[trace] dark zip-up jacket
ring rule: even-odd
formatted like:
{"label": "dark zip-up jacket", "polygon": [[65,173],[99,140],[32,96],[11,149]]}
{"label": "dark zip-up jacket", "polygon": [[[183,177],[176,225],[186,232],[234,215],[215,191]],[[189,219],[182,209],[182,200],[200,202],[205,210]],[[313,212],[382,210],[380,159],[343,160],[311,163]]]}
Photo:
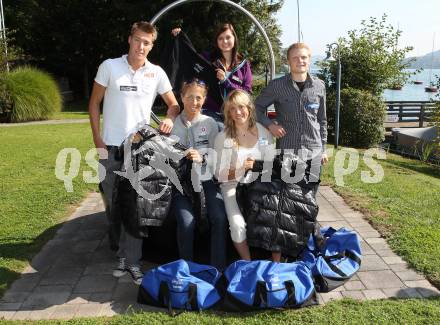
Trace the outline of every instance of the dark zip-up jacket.
{"label": "dark zip-up jacket", "polygon": [[318,211],[318,207],[313,190],[314,183],[308,183],[308,173],[299,183],[286,183],[281,178],[281,164],[279,158],[275,158],[271,182],[262,182],[260,177],[255,181],[249,184],[240,184],[237,188],[237,199],[247,224],[247,242],[249,246],[262,248],[269,251],[280,251],[284,255],[296,258],[306,246],[309,236],[314,232]]}
{"label": "dark zip-up jacket", "polygon": [[[181,147],[179,143],[173,144],[152,128],[142,129],[138,133],[142,135],[142,140],[138,143],[131,145],[130,154],[125,165],[132,166],[134,173],[138,173],[139,179],[134,179],[127,171],[122,163],[121,172],[126,174],[117,176],[113,194],[113,202],[111,214],[114,220],[121,220],[126,231],[135,237],[148,237],[148,227],[155,226],[161,226],[167,217],[170,209],[173,186],[179,187],[173,181],[179,184],[184,193],[193,199],[195,194],[188,177],[191,172],[191,162],[184,157],[185,148]],[[152,162],[153,160],[160,161],[159,167]],[[172,155],[177,159],[169,159]]]}

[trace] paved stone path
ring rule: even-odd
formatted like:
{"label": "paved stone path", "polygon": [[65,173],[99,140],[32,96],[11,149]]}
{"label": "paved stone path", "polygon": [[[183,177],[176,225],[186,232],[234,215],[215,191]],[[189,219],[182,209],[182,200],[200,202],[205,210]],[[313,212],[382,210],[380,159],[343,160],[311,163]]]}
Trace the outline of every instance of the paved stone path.
{"label": "paved stone path", "polygon": [[[15,281],[0,301],[0,318],[11,319],[68,319],[76,317],[111,316],[116,314],[139,310],[161,310],[157,308],[136,304],[137,288],[127,274],[118,280],[111,275],[115,262],[114,254],[109,250],[106,235],[106,221],[103,204],[99,193],[91,193],[65,222],[53,239],[48,242],[34,259],[19,279]],[[440,294],[423,276],[410,269],[405,261],[393,253],[385,241],[369,224],[360,213],[351,209],[330,187],[322,186],[318,197],[320,209],[318,220],[322,226],[345,227],[356,230],[360,236],[363,252],[363,256],[361,270],[346,284],[332,292],[318,295],[320,303],[325,303],[330,300],[346,297],[363,300],[396,297],[427,297]],[[144,270],[155,266],[146,262]]]}
{"label": "paved stone path", "polygon": [[53,120],[35,121],[19,123],[0,123],[0,127],[12,127],[19,126],[38,125],[45,125],[50,124],[48,125],[63,124],[72,124],[85,123],[89,123],[89,119],[79,118],[81,119],[67,119]]}

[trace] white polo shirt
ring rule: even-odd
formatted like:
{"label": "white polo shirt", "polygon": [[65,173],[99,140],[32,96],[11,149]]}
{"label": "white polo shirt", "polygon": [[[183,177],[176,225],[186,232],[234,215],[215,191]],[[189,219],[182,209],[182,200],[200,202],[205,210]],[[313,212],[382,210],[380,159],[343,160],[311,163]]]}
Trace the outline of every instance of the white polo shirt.
{"label": "white polo shirt", "polygon": [[131,67],[128,63],[127,58],[127,54],[119,58],[105,60],[99,67],[95,80],[99,84],[106,88],[103,105],[103,122],[102,137],[105,144],[119,146],[128,135],[137,127],[139,123],[149,123],[150,119],[151,109],[157,94],[161,95],[171,90],[172,87],[166,74],[162,68],[147,61],[144,66],[135,71]]}

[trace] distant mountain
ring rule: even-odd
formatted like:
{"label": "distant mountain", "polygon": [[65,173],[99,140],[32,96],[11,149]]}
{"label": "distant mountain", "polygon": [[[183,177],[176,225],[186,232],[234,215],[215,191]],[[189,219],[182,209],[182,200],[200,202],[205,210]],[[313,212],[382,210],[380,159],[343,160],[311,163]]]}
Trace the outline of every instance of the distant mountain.
{"label": "distant mountain", "polygon": [[[426,54],[426,55],[418,57],[414,57],[406,58],[404,62],[406,63],[412,59],[416,59],[412,63],[411,61],[410,68],[416,69],[420,68],[427,69],[431,68],[431,53]],[[432,66],[433,69],[440,69],[440,50],[433,53]]]}

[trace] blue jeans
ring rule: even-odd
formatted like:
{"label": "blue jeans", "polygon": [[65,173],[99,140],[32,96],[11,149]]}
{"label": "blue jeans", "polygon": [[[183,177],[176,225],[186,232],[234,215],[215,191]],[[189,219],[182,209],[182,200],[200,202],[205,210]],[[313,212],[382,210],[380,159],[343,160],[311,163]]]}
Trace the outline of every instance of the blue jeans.
{"label": "blue jeans", "polygon": [[[220,270],[224,269],[226,265],[226,245],[227,227],[228,223],[225,210],[223,199],[219,190],[212,180],[202,182],[203,189],[205,194],[207,212],[210,226],[210,236],[211,244],[210,257],[211,265]],[[190,198],[181,194],[180,192],[176,191],[173,196],[172,207],[177,223],[177,238],[179,253],[180,257],[188,261],[192,261],[194,251],[193,247],[196,222],[192,205]]]}

